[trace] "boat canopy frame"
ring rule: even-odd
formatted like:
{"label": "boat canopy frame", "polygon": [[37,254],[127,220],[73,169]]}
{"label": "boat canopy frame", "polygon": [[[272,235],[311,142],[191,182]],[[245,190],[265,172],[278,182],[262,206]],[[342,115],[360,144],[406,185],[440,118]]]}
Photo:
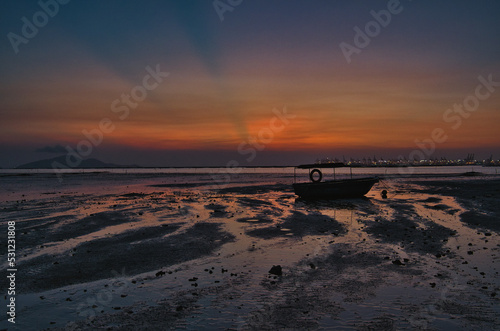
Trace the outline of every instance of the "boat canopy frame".
{"label": "boat canopy frame", "polygon": [[336,176],[335,171],[336,168],[349,167],[350,169],[350,176],[352,180],[352,167],[343,163],[339,162],[332,162],[330,163],[309,164],[305,164],[299,165],[294,167],[294,183],[296,183],[296,169],[308,169],[309,171],[309,175],[311,179],[311,181],[313,181],[311,177],[311,171],[316,170],[320,173],[321,177],[322,175],[321,168],[332,168],[333,170],[333,174],[334,180],[336,180]]}
{"label": "boat canopy frame", "polygon": [[300,169],[305,169],[324,168],[332,168],[349,167],[343,163],[337,162],[335,163],[329,163],[309,164],[305,164],[296,166],[295,168]]}

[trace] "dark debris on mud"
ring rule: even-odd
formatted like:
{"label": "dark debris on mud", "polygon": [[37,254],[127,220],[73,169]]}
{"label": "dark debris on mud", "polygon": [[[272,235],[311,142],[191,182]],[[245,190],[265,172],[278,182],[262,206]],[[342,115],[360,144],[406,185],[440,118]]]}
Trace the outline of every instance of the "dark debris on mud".
{"label": "dark debris on mud", "polygon": [[199,223],[195,224],[184,232],[163,237],[168,234],[175,232],[180,226],[179,224],[172,224],[166,227],[162,226],[157,226],[128,231],[109,237],[98,239],[83,243],[73,249],[71,254],[65,253],[54,255],[41,255],[18,265],[27,272],[19,275],[19,281],[23,283],[22,292],[47,290],[73,284],[98,280],[109,277],[109,270],[120,270],[123,266],[127,266],[127,273],[132,275],[149,271],[211,254],[215,250],[230,241],[234,240],[234,236],[220,229],[220,223]]}

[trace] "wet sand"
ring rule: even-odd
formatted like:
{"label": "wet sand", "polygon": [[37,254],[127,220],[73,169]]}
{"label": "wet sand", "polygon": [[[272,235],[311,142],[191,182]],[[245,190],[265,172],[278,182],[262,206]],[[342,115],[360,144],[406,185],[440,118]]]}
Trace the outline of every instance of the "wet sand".
{"label": "wet sand", "polygon": [[[375,186],[365,199],[308,202],[295,198],[287,176],[277,180],[265,175],[233,176],[231,183],[222,187],[214,186],[208,175],[166,176],[85,175],[68,176],[62,184],[56,183],[50,175],[14,176],[2,177],[1,225],[5,229],[7,220],[16,220],[18,268],[16,325],[19,329],[92,330],[228,329],[237,330],[313,329],[364,330],[427,329],[498,329],[500,324],[500,279],[498,273],[500,214],[500,179],[493,177],[410,178],[385,180]],[[11,328],[4,315],[0,321],[0,329]],[[385,200],[379,193],[385,188],[390,192]],[[0,285],[7,289],[6,278],[1,278]],[[6,261],[5,248],[0,259]]]}

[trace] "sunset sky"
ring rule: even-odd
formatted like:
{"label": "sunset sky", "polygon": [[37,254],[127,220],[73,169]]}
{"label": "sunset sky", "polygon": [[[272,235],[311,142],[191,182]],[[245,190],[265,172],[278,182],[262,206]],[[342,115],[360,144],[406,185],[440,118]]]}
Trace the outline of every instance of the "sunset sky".
{"label": "sunset sky", "polygon": [[[120,1],[72,1],[54,6],[55,0],[42,0],[50,15],[37,13],[44,10],[37,1],[8,0],[0,3],[0,31],[2,35],[0,51],[0,167],[14,167],[20,164],[65,154],[67,146],[74,149],[92,144],[88,156],[108,162],[149,166],[222,166],[232,159],[243,165],[292,165],[326,157],[408,157],[411,151],[419,148],[415,141],[432,141],[432,131],[439,127],[448,138],[435,144],[436,150],[430,157],[458,158],[474,152],[478,158],[500,158],[500,1],[495,1],[348,1],[238,0]],[[349,64],[340,44],[355,46],[356,27],[364,31],[368,22],[369,43],[350,55]],[[102,120],[115,128],[92,137],[101,141],[93,145],[83,132],[96,133]],[[464,104],[473,111],[451,112],[455,104]],[[133,92],[143,100],[131,98],[128,105],[121,98]],[[159,68],[163,75],[157,79],[144,77]],[[35,21],[40,25],[36,34],[25,25]],[[276,115],[285,111],[288,117],[282,122]],[[374,13],[387,21],[375,24]],[[142,88],[145,80],[151,90]]]}

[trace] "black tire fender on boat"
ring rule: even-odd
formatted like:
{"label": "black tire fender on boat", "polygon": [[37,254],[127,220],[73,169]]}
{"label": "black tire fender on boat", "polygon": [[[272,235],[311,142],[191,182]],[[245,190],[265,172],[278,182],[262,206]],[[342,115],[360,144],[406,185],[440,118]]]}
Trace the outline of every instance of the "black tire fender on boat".
{"label": "black tire fender on boat", "polygon": [[[309,176],[311,181],[314,182],[320,182],[322,179],[322,172],[318,169],[314,169],[310,172]],[[317,179],[314,178],[314,174],[317,173],[319,174],[319,178]]]}

